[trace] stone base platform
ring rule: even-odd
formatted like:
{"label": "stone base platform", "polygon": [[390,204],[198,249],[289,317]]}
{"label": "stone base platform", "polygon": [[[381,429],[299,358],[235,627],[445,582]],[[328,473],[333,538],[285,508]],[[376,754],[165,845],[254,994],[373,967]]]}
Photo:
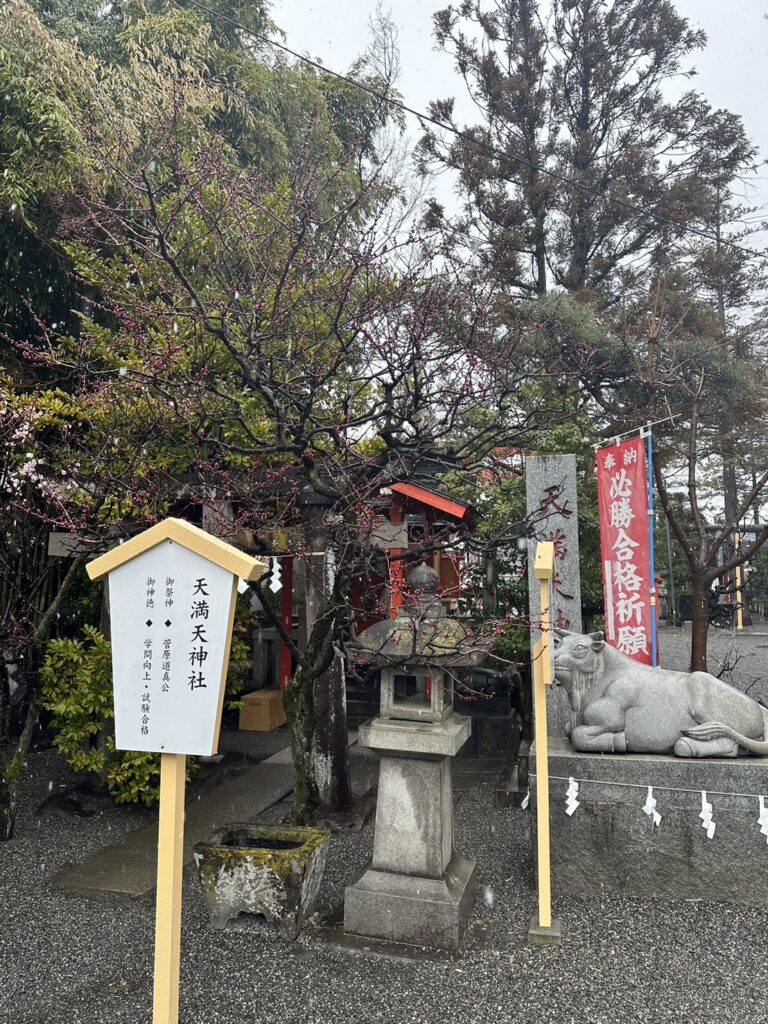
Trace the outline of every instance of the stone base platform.
{"label": "stone base platform", "polygon": [[438,879],[399,874],[367,868],[358,880],[345,890],[344,927],[345,932],[388,941],[453,950],[458,948],[473,907],[476,891],[475,863],[455,853],[444,875]]}
{"label": "stone base platform", "polygon": [[562,926],[560,920],[552,919],[550,926],[542,926],[539,922],[538,916],[534,916],[531,920],[527,938],[528,944],[537,946],[562,945]]}
{"label": "stone base platform", "polygon": [[[554,739],[549,750],[552,891],[588,897],[610,891],[641,898],[723,901],[768,906],[768,846],[758,824],[758,794],[768,794],[768,758],[684,759],[672,756],[623,754],[607,755],[575,752],[566,739]],[[700,820],[701,790],[707,791],[717,829],[709,840]],[[571,818],[565,812],[565,793],[570,776],[579,781],[579,806]],[[643,811],[648,786],[653,786],[661,823],[657,828]],[[530,763],[534,842],[536,822],[536,757],[533,749]],[[720,794],[755,794],[746,796]]]}

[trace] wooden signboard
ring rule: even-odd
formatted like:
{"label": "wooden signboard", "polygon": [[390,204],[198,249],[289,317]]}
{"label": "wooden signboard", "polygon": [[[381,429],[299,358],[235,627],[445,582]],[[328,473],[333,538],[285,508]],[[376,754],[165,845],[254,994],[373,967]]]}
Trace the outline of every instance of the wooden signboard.
{"label": "wooden signboard", "polygon": [[108,581],[110,605],[118,614],[112,640],[116,748],[120,750],[151,751],[206,755],[214,754],[218,731],[221,674],[230,640],[230,614],[233,604],[233,587],[238,577],[174,541],[168,540],[110,571]]}
{"label": "wooden signboard", "polygon": [[178,1024],[183,830],[186,756],[215,754],[220,725],[238,582],[256,580],[263,572],[263,564],[183,520],[168,518],[89,563],[86,569],[91,580],[107,579],[110,599],[116,749],[159,752],[161,759],[153,1024]]}

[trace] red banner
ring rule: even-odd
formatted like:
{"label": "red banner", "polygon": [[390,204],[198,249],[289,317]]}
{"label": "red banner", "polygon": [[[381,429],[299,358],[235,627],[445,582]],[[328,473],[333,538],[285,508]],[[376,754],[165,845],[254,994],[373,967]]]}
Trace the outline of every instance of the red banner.
{"label": "red banner", "polygon": [[640,436],[597,450],[597,472],[605,614],[605,630],[608,643],[633,659],[648,664],[652,664],[650,553],[649,549],[647,472],[644,440]]}

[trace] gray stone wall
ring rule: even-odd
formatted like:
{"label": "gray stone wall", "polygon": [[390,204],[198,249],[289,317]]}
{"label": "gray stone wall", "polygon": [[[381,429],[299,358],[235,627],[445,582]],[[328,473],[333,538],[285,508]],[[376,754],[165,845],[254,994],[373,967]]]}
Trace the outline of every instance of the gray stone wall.
{"label": "gray stone wall", "polygon": [[[688,759],[655,755],[599,755],[574,752],[566,740],[553,740],[549,754],[552,892],[594,897],[611,891],[644,899],[716,900],[768,906],[768,849],[758,824],[757,796],[732,796],[720,794],[761,794],[768,783],[768,758],[712,759]],[[709,840],[699,818],[702,789],[707,791],[717,829]],[[568,776],[579,780],[579,805],[570,818],[564,810]],[[649,786],[653,786],[662,823],[656,828],[642,809]],[[535,833],[536,762],[535,751],[530,760],[532,819]]]}

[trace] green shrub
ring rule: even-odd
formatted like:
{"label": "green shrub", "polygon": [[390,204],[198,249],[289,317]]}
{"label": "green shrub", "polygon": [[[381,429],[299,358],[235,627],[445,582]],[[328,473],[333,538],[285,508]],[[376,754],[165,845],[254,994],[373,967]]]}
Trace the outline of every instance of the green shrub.
{"label": "green shrub", "polygon": [[[132,751],[116,751],[114,740],[114,715],[110,642],[94,626],[87,625],[82,628],[83,639],[55,639],[48,642],[42,671],[44,708],[50,712],[55,745],[73,769],[90,773],[117,803],[140,802],[150,805],[157,801],[159,794],[159,755]],[[226,705],[228,709],[239,709],[237,695],[249,684],[252,649],[247,639],[252,616],[245,600],[238,599],[227,678]],[[187,761],[189,774],[196,769],[196,760],[190,757]]]}
{"label": "green shrub", "polygon": [[73,769],[90,773],[96,777],[101,788],[107,790],[116,802],[142,802],[149,805],[157,801],[159,793],[159,755],[132,751],[117,751],[114,744],[113,697],[110,642],[95,628],[88,625],[83,627],[83,640],[55,639],[48,643],[41,673],[43,682],[43,706],[52,714],[51,724],[55,734],[54,744]]}

